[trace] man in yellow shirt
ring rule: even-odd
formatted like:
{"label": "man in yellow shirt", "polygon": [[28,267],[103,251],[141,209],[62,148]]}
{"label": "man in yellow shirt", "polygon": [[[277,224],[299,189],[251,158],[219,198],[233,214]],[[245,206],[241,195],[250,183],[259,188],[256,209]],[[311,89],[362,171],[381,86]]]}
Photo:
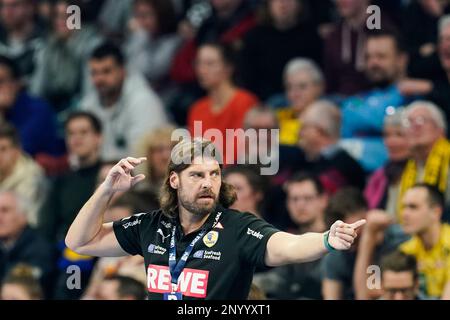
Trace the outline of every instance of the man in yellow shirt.
{"label": "man in yellow shirt", "polygon": [[278,109],[276,113],[280,129],[280,144],[291,145],[297,145],[299,138],[299,134],[301,127],[301,115],[306,110],[309,105],[318,100],[324,91],[324,77],[321,70],[312,60],[303,58],[293,58],[286,66],[284,72],[285,92],[289,102],[290,106]]}
{"label": "man in yellow shirt", "polygon": [[444,208],[444,197],[436,187],[421,183],[407,190],[402,201],[402,224],[404,232],[412,236],[410,240],[400,245],[400,249],[403,253],[415,256],[417,260],[418,264],[420,287],[421,291],[429,298],[442,299],[450,299],[450,225],[441,223],[441,218]]}

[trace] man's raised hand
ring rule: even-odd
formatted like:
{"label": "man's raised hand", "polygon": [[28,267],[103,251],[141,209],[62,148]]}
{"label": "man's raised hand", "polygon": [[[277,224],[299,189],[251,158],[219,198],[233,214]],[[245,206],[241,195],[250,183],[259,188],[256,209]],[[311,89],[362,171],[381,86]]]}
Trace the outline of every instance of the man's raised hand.
{"label": "man's raised hand", "polygon": [[366,219],[362,219],[352,224],[347,224],[343,222],[338,220],[331,226],[328,239],[328,242],[331,247],[337,250],[348,250],[351,246],[357,236],[356,228],[357,229],[366,223]]}
{"label": "man's raised hand", "polygon": [[121,159],[114,167],[110,169],[105,180],[103,184],[107,191],[112,193],[119,191],[126,191],[128,190],[139,182],[145,179],[145,175],[141,174],[132,177],[132,170],[137,166],[147,160],[145,157],[138,158],[128,157],[127,158]]}

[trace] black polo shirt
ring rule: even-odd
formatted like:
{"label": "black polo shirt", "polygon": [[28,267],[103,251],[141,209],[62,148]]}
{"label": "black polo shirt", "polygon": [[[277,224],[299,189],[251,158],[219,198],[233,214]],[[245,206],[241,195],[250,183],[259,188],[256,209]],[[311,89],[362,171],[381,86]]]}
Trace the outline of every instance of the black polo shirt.
{"label": "black polo shirt", "polygon": [[[251,214],[228,209],[218,206],[210,215],[204,225],[207,229],[205,236],[196,243],[179,278],[179,287],[184,299],[237,299],[242,300],[247,299],[254,272],[256,267],[265,267],[265,254],[267,241],[275,233],[279,231],[271,225]],[[163,299],[163,294],[171,291],[171,279],[168,265],[170,241],[173,224],[177,224],[176,238],[177,256],[177,263],[187,247],[201,230],[184,235],[178,219],[170,218],[164,215],[160,209],[149,213],[142,213],[114,222],[114,231],[119,243],[124,250],[132,255],[142,255],[145,261],[149,299]],[[212,229],[217,212],[221,212],[217,225]]]}

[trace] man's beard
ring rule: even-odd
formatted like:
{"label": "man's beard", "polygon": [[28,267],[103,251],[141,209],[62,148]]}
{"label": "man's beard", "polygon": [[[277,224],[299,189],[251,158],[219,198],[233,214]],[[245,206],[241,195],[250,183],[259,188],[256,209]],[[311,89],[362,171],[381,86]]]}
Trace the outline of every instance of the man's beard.
{"label": "man's beard", "polygon": [[384,89],[388,87],[393,84],[393,81],[388,74],[387,75],[384,71],[378,70],[377,75],[378,76],[372,77],[369,74],[368,77],[372,85],[377,88]]}
{"label": "man's beard", "polygon": [[[218,198],[213,192],[209,190],[210,191],[205,191],[198,194],[193,201],[188,200],[188,196],[182,191],[178,194],[180,205],[193,214],[199,216],[204,216],[212,212],[213,209],[217,206],[218,202]],[[201,196],[212,196],[213,202],[209,204],[206,203],[202,204],[196,202]]]}

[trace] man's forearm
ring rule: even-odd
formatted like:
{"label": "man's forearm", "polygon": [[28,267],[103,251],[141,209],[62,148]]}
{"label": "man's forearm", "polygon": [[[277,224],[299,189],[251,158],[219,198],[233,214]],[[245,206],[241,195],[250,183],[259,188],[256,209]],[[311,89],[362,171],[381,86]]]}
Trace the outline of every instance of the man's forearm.
{"label": "man's forearm", "polygon": [[373,258],[373,254],[375,250],[376,245],[376,241],[373,235],[364,234],[361,238],[358,248],[357,258],[355,264],[355,268],[353,276],[353,282],[355,290],[355,295],[356,299],[361,300],[365,300],[369,298],[369,294],[367,284],[367,269],[372,262]]}
{"label": "man's forearm", "polygon": [[307,233],[302,235],[298,236],[298,240],[292,243],[292,248],[288,250],[292,250],[295,254],[293,256],[293,263],[309,262],[320,258],[328,252],[328,251],[324,244],[324,233]]}
{"label": "man's forearm", "polygon": [[294,235],[284,232],[280,232],[276,233],[268,240],[265,261],[268,266],[278,266],[286,264],[307,262],[315,260],[323,256],[329,249],[334,250],[349,250],[357,235],[356,229],[364,225],[367,220],[361,219],[351,224],[347,224],[338,220],[331,227],[328,233],[308,233],[301,235]]}
{"label": "man's forearm", "polygon": [[82,247],[90,242],[98,233],[101,229],[104,221],[103,216],[111,199],[112,195],[102,184],[81,209],[68,231],[66,238],[66,245],[73,250]]}
{"label": "man's forearm", "polygon": [[309,262],[321,258],[327,251],[327,250],[324,244],[324,233],[308,233],[301,235],[294,235],[283,232],[280,232],[275,234],[270,238],[268,243],[269,249],[266,256],[266,263],[270,266],[277,266],[287,264]]}

